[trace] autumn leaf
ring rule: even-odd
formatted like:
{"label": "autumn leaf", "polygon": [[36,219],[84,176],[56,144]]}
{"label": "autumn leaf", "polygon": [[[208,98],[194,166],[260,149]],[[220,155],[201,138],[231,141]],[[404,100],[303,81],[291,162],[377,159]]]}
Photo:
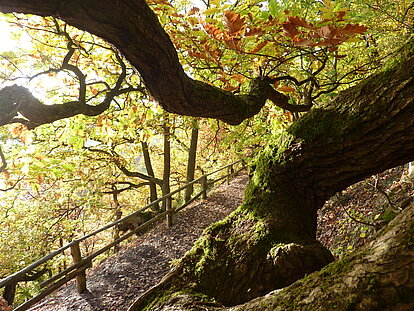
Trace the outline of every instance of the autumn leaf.
{"label": "autumn leaf", "polygon": [[9,181],[11,176],[7,169],[4,169],[2,173],[3,174],[5,179],[8,181]]}
{"label": "autumn leaf", "polygon": [[348,24],[344,27],[342,27],[338,28],[338,33],[345,35],[363,34],[364,33],[367,31],[367,27],[357,24]]}
{"label": "autumn leaf", "polygon": [[235,39],[225,39],[224,41],[229,48],[233,50],[240,50],[240,39],[239,39],[233,38]]}
{"label": "autumn leaf", "polygon": [[243,84],[245,81],[245,77],[243,75],[239,74],[234,74],[230,76],[232,77],[231,78],[239,83]]}
{"label": "autumn leaf", "polygon": [[265,32],[259,28],[250,28],[246,31],[245,36],[254,36],[261,35]]}
{"label": "autumn leaf", "polygon": [[297,30],[296,25],[295,25],[291,23],[286,22],[282,24],[283,31],[283,35],[293,38],[297,35],[301,33]]}
{"label": "autumn leaf", "polygon": [[188,50],[188,54],[191,58],[192,57],[208,60],[207,56],[204,54],[199,52],[195,52],[190,50],[189,52]]}
{"label": "autumn leaf", "polygon": [[279,91],[287,93],[295,92],[296,90],[295,88],[288,86],[281,86],[283,87],[279,87],[278,90]]}
{"label": "autumn leaf", "polygon": [[287,121],[292,122],[294,118],[292,112],[286,111],[288,112],[286,112],[282,115]]}
{"label": "autumn leaf", "polygon": [[325,38],[332,38],[334,37],[336,33],[335,29],[331,29],[328,25],[325,25],[317,30],[318,35]]}
{"label": "autumn leaf", "polygon": [[308,23],[305,19],[297,16],[289,16],[288,19],[289,23],[294,25],[299,26],[310,29],[314,29],[314,27],[313,25]]}
{"label": "autumn leaf", "polygon": [[311,46],[315,45],[311,40],[304,38],[300,38],[296,37],[294,38],[293,39],[294,45],[299,46]]}
{"label": "autumn leaf", "polygon": [[231,92],[238,90],[239,90],[239,87],[235,87],[230,85],[226,85],[226,86],[222,88],[225,90]]}
{"label": "autumn leaf", "polygon": [[188,13],[189,16],[194,15],[200,11],[200,9],[196,7],[193,7]]}
{"label": "autumn leaf", "polygon": [[181,18],[185,16],[183,15],[175,12],[170,15],[174,17]]}
{"label": "autumn leaf", "polygon": [[262,42],[256,46],[253,50],[250,51],[250,53],[256,53],[260,51],[262,48],[263,50],[263,47],[267,45],[268,41],[264,41]]}
{"label": "autumn leaf", "polygon": [[243,19],[238,13],[230,11],[226,11],[223,20],[228,32],[228,33],[233,35],[241,31],[245,25],[245,20],[244,16]]}
{"label": "autumn leaf", "polygon": [[43,184],[44,180],[44,176],[45,178],[44,174],[41,174],[36,177],[36,178],[39,184]]}
{"label": "autumn leaf", "polygon": [[90,89],[93,95],[97,95],[99,92],[97,89],[92,86],[90,86]]}
{"label": "autumn leaf", "polygon": [[19,137],[23,143],[27,146],[28,145],[32,142],[33,138],[33,133],[27,129],[25,130],[23,130]]}
{"label": "autumn leaf", "polygon": [[335,18],[339,21],[343,21],[346,14],[347,14],[347,10],[342,10],[338,11],[334,14],[336,15]]}
{"label": "autumn leaf", "polygon": [[205,23],[203,23],[203,27],[207,34],[211,37],[217,40],[222,41],[224,40],[225,35],[222,30],[215,26],[211,24]]}

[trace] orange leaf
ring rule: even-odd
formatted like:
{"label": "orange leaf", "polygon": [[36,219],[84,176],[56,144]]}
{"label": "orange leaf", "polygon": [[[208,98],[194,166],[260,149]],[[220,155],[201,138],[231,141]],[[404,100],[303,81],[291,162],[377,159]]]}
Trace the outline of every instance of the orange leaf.
{"label": "orange leaf", "polygon": [[41,174],[37,176],[37,179],[39,184],[43,184],[44,180],[44,176],[45,175]]}
{"label": "orange leaf", "polygon": [[335,29],[331,29],[328,25],[326,25],[317,30],[317,32],[321,37],[328,38],[332,38],[334,37],[336,33]]}
{"label": "orange leaf", "polygon": [[267,45],[268,41],[264,41],[262,42],[253,49],[250,53],[256,53],[260,51],[263,47]]}
{"label": "orange leaf", "polygon": [[300,38],[297,37],[293,38],[294,45],[299,46],[312,46],[313,44],[314,43],[310,40],[305,38]]}
{"label": "orange leaf", "polygon": [[203,26],[207,34],[211,37],[217,40],[222,41],[224,40],[225,35],[222,31],[222,30],[215,26],[211,24],[203,24]]}
{"label": "orange leaf", "polygon": [[3,170],[2,174],[3,174],[6,180],[9,181],[10,180],[10,176],[11,176],[9,172],[7,171],[9,170],[4,169],[6,170]]}
{"label": "orange leaf", "polygon": [[278,90],[278,91],[287,92],[285,93],[295,92],[296,90],[295,88],[287,86],[281,86],[283,87],[279,87]]}
{"label": "orange leaf", "polygon": [[242,84],[245,82],[245,77],[243,75],[239,74],[234,74],[230,76],[232,77],[231,78],[236,81]]}
{"label": "orange leaf", "polygon": [[170,15],[172,16],[180,18],[185,16],[183,15],[175,12]]}
{"label": "orange leaf", "polygon": [[22,131],[22,129],[21,125],[20,125],[13,127],[12,131],[13,135],[18,137]]}
{"label": "orange leaf", "polygon": [[308,23],[305,19],[297,16],[289,16],[288,19],[290,23],[295,25],[310,29],[314,29],[314,27],[313,25]]}
{"label": "orange leaf", "polygon": [[224,18],[224,23],[227,29],[230,34],[235,34],[241,31],[245,24],[245,20],[244,16],[243,19],[238,13],[230,11],[226,11],[223,20]]}
{"label": "orange leaf", "polygon": [[205,54],[197,52],[189,51],[188,50],[188,54],[190,57],[201,58],[199,59],[204,59],[208,60],[207,56]]}
{"label": "orange leaf", "polygon": [[347,10],[342,10],[338,11],[334,14],[336,14],[336,18],[340,21],[343,21],[343,19],[347,13]]}
{"label": "orange leaf", "polygon": [[234,87],[230,85],[228,85],[222,88],[225,90],[231,92],[235,91],[239,89],[239,87]]}
{"label": "orange leaf", "polygon": [[367,31],[367,27],[357,24],[351,25],[353,24],[348,24],[343,27],[338,28],[338,33],[345,35],[362,34]]}
{"label": "orange leaf", "polygon": [[245,34],[245,36],[251,36],[260,35],[264,33],[260,28],[249,28]]}
{"label": "orange leaf", "polygon": [[288,120],[286,121],[292,122],[293,120],[293,115],[292,113],[288,111],[289,112],[285,112],[282,116],[283,116]]}
{"label": "orange leaf", "polygon": [[190,16],[195,14],[200,11],[200,9],[196,7],[194,7],[189,11],[188,15]]}
{"label": "orange leaf", "polygon": [[297,35],[301,33],[297,30],[296,25],[292,24],[293,23],[284,22],[282,25],[283,31],[283,35],[293,38]]}

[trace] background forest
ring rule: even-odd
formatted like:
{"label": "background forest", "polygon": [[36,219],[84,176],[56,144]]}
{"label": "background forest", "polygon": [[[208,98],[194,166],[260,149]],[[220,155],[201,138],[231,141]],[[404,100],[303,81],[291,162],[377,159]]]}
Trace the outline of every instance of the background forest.
{"label": "background forest", "polygon": [[[290,106],[278,107],[269,103],[256,115],[237,126],[231,126],[217,120],[185,117],[163,111],[149,94],[136,71],[113,46],[98,38],[56,19],[16,14],[2,15],[2,23],[10,33],[10,47],[3,46],[0,55],[0,77],[2,89],[25,86],[40,101],[47,104],[71,103],[81,100],[96,108],[89,115],[81,114],[46,124],[34,124],[21,115],[12,121],[0,117],[0,143],[2,162],[0,189],[0,278],[5,277],[72,240],[134,211],[189,180],[237,159],[250,160],[266,143],[279,141],[288,125],[301,116],[302,112],[327,102],[341,91],[375,72],[414,31],[414,3],[408,0],[272,1],[210,1],[196,4],[185,1],[154,0],[149,2],[175,45],[184,68],[190,76],[234,93],[244,93],[248,82],[259,75],[271,78],[275,88],[290,98],[286,104],[301,107],[295,112],[288,112]],[[95,241],[82,250],[85,254],[113,239],[114,234]],[[68,263],[55,261],[55,269],[61,269]],[[27,295],[38,289],[26,287]],[[193,165],[196,174],[190,172]],[[197,161],[192,165],[195,154]]]}

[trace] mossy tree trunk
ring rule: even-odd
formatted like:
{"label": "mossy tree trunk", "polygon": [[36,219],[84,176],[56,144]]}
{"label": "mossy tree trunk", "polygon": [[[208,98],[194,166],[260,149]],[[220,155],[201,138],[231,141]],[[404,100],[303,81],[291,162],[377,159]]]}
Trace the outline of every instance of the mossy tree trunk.
{"label": "mossy tree trunk", "polygon": [[[410,205],[390,223],[390,224],[377,234],[377,238],[367,245],[344,258],[325,267],[320,271],[306,277],[281,290],[277,290],[243,304],[233,307],[226,307],[206,296],[189,290],[170,290],[170,293],[151,303],[144,304],[147,310],[167,311],[172,310],[188,311],[193,310],[216,311],[315,311],[353,310],[376,311],[397,311],[414,310],[414,205]],[[139,302],[145,302],[141,300],[128,310],[144,310],[143,304],[138,308]],[[151,298],[156,297],[161,291],[156,291]]]}
{"label": "mossy tree trunk", "polygon": [[380,73],[345,91],[333,102],[312,111],[292,126],[278,144],[270,146],[256,158],[251,170],[250,179],[244,204],[226,219],[210,227],[177,267],[175,271],[155,288],[139,299],[134,310],[138,310],[183,290],[200,293],[215,300],[224,305],[235,305],[265,294],[274,289],[285,287],[307,274],[321,268],[332,260],[330,253],[315,241],[317,211],[332,195],[363,178],[414,159],[414,41],[404,46],[398,53],[397,59],[388,64]]}

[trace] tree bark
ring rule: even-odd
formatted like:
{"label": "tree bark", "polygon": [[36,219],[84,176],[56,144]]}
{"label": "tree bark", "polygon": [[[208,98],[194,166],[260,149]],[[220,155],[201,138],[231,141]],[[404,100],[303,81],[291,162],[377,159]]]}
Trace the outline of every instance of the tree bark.
{"label": "tree bark", "polygon": [[[149,151],[149,147],[147,142],[141,142],[141,144],[145,165],[148,176],[155,177],[154,171],[152,166],[151,159]],[[150,182],[149,186],[150,190],[150,201],[152,202],[156,200],[157,200],[158,196],[157,195],[157,185],[155,182],[151,181]],[[154,204],[154,209],[157,211],[161,211],[160,207],[158,203]]]}
{"label": "tree bark", "polygon": [[[163,126],[163,144],[164,148],[163,161],[163,175],[162,192],[163,196],[167,195],[170,191],[171,164],[171,148],[170,137],[171,135],[170,130],[169,119],[167,114],[165,114],[165,118]],[[165,212],[167,204],[166,200],[165,199],[162,204],[162,208]]]}
{"label": "tree bark", "polygon": [[[225,307],[206,296],[190,291],[176,291],[173,295],[169,295],[162,300],[156,301],[150,310],[165,311],[174,309],[182,311],[193,310],[216,311],[252,311],[295,311],[315,310],[324,311],[340,310],[391,311],[414,310],[414,251],[414,205],[410,205],[385,228],[377,234],[377,238],[367,245],[344,258],[304,278],[281,290],[277,290],[248,302],[234,307]],[[142,310],[139,306],[144,300],[138,300],[127,311]]]}
{"label": "tree bark", "polygon": [[[193,129],[192,127],[191,134],[190,147],[188,153],[187,167],[187,171],[186,182],[188,183],[194,180],[196,163],[197,150],[198,136],[198,124],[197,120],[194,120]],[[194,190],[194,186],[190,185],[186,190],[185,195],[185,202],[189,201]]]}
{"label": "tree bark", "polygon": [[358,85],[345,91],[332,102],[310,112],[292,126],[278,144],[270,146],[256,158],[252,167],[244,204],[226,219],[210,227],[178,265],[175,273],[166,278],[159,286],[142,297],[138,306],[151,305],[159,299],[173,296],[178,292],[187,291],[201,293],[226,306],[239,304],[265,294],[272,290],[285,287],[303,276],[319,269],[332,260],[330,253],[315,241],[316,223],[316,212],[332,195],[363,178],[414,159],[414,39],[398,51],[398,57],[390,62],[381,72]]}

